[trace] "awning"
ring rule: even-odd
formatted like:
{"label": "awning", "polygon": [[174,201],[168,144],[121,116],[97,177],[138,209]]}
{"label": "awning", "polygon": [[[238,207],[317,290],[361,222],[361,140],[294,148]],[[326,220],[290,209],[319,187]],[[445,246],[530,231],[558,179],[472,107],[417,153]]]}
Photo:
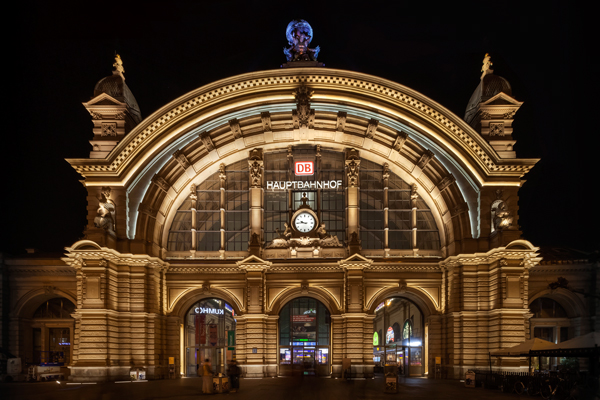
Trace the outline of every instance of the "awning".
{"label": "awning", "polygon": [[592,332],[576,338],[556,344],[552,344],[550,348],[532,349],[531,354],[533,356],[548,356],[571,357],[580,357],[596,355],[600,353],[600,332]]}
{"label": "awning", "polygon": [[538,350],[542,350],[550,348],[555,345],[554,343],[537,338],[533,338],[535,339],[530,339],[516,346],[495,351],[490,353],[491,356],[510,356],[514,357],[521,356],[529,356],[531,351]]}

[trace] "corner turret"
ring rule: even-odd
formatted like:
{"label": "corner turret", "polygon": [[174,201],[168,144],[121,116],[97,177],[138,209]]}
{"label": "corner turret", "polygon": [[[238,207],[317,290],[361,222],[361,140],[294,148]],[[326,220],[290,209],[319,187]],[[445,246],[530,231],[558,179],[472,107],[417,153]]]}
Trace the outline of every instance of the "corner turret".
{"label": "corner turret", "polygon": [[504,78],[494,74],[490,55],[486,54],[483,61],[482,72],[479,84],[472,95],[465,112],[464,120],[487,140],[501,158],[517,158],[513,148],[516,142],[512,137],[512,124],[515,114],[523,103],[516,100],[512,95],[512,89],[509,82]]}
{"label": "corner turret", "polygon": [[95,85],[92,99],[83,104],[92,117],[94,138],[90,141],[92,147],[89,158],[105,158],[112,150],[142,119],[139,107],[135,98],[125,82],[123,63],[119,55],[115,55],[113,74],[102,79]]}

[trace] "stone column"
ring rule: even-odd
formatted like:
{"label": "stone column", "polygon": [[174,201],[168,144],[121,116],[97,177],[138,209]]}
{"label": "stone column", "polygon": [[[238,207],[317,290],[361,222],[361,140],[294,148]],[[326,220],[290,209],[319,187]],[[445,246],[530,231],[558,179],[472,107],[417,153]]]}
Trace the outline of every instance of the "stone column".
{"label": "stone column", "polygon": [[349,254],[351,255],[360,252],[359,209],[359,176],[360,160],[358,151],[354,149],[350,149],[346,151],[345,158],[345,167],[347,178],[346,192],[347,220],[347,237],[350,239],[349,244]]}
{"label": "stone column", "polygon": [[383,195],[384,225],[384,251],[386,256],[388,256],[390,251],[389,244],[389,189],[389,164],[385,163],[383,167]]}
{"label": "stone column", "polygon": [[262,222],[263,224],[263,171],[264,165],[262,149],[254,149],[251,153],[248,161],[249,165],[250,193],[250,236],[249,251],[250,255],[261,256],[261,245],[264,240]]}
{"label": "stone column", "polygon": [[221,244],[220,249],[220,258],[225,258],[226,237],[226,223],[225,218],[226,196],[225,192],[226,186],[226,179],[225,164],[222,163],[219,168],[220,188],[220,240]]}
{"label": "stone column", "polygon": [[247,312],[244,316],[245,326],[245,341],[244,345],[245,349],[244,353],[245,361],[239,360],[245,377],[263,378],[268,372],[266,366],[268,357],[267,352],[268,347],[266,342],[267,338],[267,324],[269,317],[264,311],[264,296],[265,274],[266,270],[270,268],[271,263],[260,259],[257,257],[251,257],[246,262],[242,261],[237,264],[239,268],[246,271],[246,282]]}

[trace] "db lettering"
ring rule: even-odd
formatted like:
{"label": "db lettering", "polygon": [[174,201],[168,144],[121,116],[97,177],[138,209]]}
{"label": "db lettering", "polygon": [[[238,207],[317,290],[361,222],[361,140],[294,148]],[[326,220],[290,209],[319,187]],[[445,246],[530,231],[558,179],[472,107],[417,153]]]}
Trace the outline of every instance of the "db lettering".
{"label": "db lettering", "polygon": [[303,161],[301,162],[295,162],[295,175],[313,175],[314,173],[313,162],[311,161]]}

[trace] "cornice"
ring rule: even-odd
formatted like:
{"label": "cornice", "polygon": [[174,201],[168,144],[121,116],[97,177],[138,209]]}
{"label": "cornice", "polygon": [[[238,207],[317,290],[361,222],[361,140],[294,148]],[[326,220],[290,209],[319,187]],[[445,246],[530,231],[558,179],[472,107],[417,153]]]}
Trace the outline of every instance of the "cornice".
{"label": "cornice", "polygon": [[[101,176],[122,181],[127,170],[138,156],[152,157],[151,147],[156,145],[164,133],[176,126],[185,125],[191,116],[227,103],[244,107],[257,102],[266,101],[272,104],[280,102],[294,104],[292,89],[302,83],[309,85],[315,92],[313,102],[329,102],[335,104],[342,102],[353,103],[363,108],[372,108],[372,101],[381,102],[380,112],[395,114],[399,112],[416,117],[443,132],[437,139],[471,158],[486,175],[503,174],[516,174],[521,176],[530,170],[537,160],[531,159],[520,159],[506,160],[500,159],[488,143],[461,119],[442,106],[418,92],[396,83],[380,78],[355,72],[320,68],[297,68],[299,69],[261,71],[229,78],[207,85],[189,93],[166,105],[141,123],[123,139],[105,160],[87,159],[69,159],[70,164],[84,177]],[[462,155],[454,155],[464,159]]]}
{"label": "cornice", "polygon": [[75,272],[72,267],[68,266],[34,267],[11,266],[7,269],[11,275],[34,275],[38,276],[43,275],[55,275],[74,276]]}

